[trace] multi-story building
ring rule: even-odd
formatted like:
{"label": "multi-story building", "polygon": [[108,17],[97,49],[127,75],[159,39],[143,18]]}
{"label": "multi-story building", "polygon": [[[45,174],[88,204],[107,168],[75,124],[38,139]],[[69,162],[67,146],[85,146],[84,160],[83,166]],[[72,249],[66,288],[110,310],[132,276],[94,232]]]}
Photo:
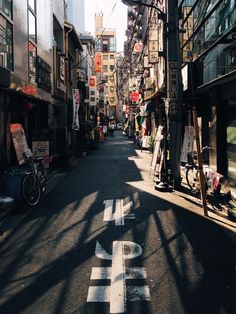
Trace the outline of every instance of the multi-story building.
{"label": "multi-story building", "polygon": [[72,111],[68,105],[68,101],[71,96],[70,90],[73,85],[72,80],[76,79],[73,73],[77,71],[73,64],[77,62],[78,52],[82,47],[72,25],[65,24],[66,0],[25,0],[19,1],[5,0],[0,2],[0,25],[1,29],[0,36],[0,130],[0,164],[2,168],[8,165],[17,164],[17,155],[9,132],[11,124],[21,124],[25,132],[28,145],[31,149],[36,141],[48,142],[50,155],[62,147],[66,148],[71,131],[71,127],[68,123],[68,110]]}
{"label": "multi-story building", "polygon": [[[101,93],[99,101],[100,101],[99,106],[104,108],[103,111],[105,115],[110,116],[116,116],[117,95],[116,84],[115,66],[116,46],[116,30],[112,28],[104,28],[103,23],[103,13],[101,12],[96,14],[95,15],[95,71],[97,71],[98,84],[104,85],[100,89]],[[96,63],[99,58],[101,65],[100,67],[96,67]]]}
{"label": "multi-story building", "polygon": [[[210,164],[211,168],[228,177],[232,186],[236,186],[236,131],[236,91],[234,87],[236,78],[236,0],[210,0],[206,1],[198,0],[185,0],[179,1],[182,14],[181,27],[187,31],[182,36],[181,45],[183,65],[184,101],[186,107],[191,107],[192,103],[193,95],[197,106],[198,114],[201,119],[201,134],[202,146],[209,145],[212,149],[210,152]],[[191,85],[191,76],[193,79]]]}
{"label": "multi-story building", "polygon": [[75,28],[78,33],[82,33],[85,32],[85,1],[83,0],[68,0],[67,3],[67,18],[69,22],[73,24]]}

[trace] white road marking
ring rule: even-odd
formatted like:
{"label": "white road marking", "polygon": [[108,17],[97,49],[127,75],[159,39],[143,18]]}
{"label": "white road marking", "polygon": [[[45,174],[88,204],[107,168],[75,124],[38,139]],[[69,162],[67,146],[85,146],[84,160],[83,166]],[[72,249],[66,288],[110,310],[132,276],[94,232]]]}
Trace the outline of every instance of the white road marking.
{"label": "white road marking", "polygon": [[[88,291],[87,302],[110,302],[110,313],[125,313],[127,300],[130,301],[150,301],[149,287],[146,285],[141,286],[132,285],[132,280],[142,280],[148,278],[144,267],[130,267],[125,270],[125,260],[136,258],[142,254],[142,249],[140,245],[136,243],[128,241],[113,241],[112,255],[106,252],[99,242],[96,243],[95,255],[100,259],[111,260],[111,267],[93,267],[92,270],[90,280],[109,280],[110,285],[104,286],[104,282],[102,286],[90,286]],[[129,280],[127,285],[125,280]]]}
{"label": "white road marking", "polygon": [[[108,304],[110,301],[111,290],[110,286],[90,286],[89,289],[87,298],[87,302],[92,302],[90,303],[96,302],[103,303],[107,302]],[[126,289],[127,299],[129,302],[142,301],[150,301],[151,299],[150,295],[149,288],[146,284],[145,286],[127,286]]]}
{"label": "white road marking", "polygon": [[123,313],[125,312],[126,304],[126,299],[125,278],[125,264],[124,249],[122,241],[114,241],[113,244],[112,270],[111,273],[111,290],[110,309],[110,313]]}
{"label": "white road marking", "polygon": [[[110,280],[111,278],[111,267],[93,267],[92,270],[90,279],[93,280],[106,280],[104,279]],[[130,268],[127,268],[126,271],[125,275],[125,279],[146,279],[147,277],[146,273],[145,268],[141,267],[134,267]]]}
{"label": "white road marking", "polygon": [[95,254],[98,258],[108,260],[112,260],[112,255],[108,254],[103,248],[98,241],[96,243]]}
{"label": "white road marking", "polygon": [[104,219],[102,220],[107,221],[112,221],[113,219],[113,200],[106,200],[104,202],[105,206],[104,215]]}
{"label": "white road marking", "polygon": [[[132,201],[127,204],[124,207],[123,202],[123,200],[121,199],[116,199],[115,201],[113,200],[106,200],[104,201],[105,207],[104,212],[104,216],[103,220],[106,221],[114,221],[116,226],[123,226],[125,223],[124,219],[126,218],[129,219],[135,219],[135,214],[131,213],[125,213],[133,206],[133,202]],[[114,205],[114,209],[113,207]]]}

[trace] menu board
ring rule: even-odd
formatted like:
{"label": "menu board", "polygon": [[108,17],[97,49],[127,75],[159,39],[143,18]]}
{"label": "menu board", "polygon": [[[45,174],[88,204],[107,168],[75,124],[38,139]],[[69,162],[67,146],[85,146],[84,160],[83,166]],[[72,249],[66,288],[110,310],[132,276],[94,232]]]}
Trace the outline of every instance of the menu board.
{"label": "menu board", "polygon": [[30,153],[32,154],[28,146],[26,139],[25,133],[23,128],[21,124],[16,123],[14,124],[10,124],[10,131],[12,138],[14,146],[16,153],[17,158],[19,165],[20,165],[24,164],[25,160],[24,155],[25,154],[29,155]]}

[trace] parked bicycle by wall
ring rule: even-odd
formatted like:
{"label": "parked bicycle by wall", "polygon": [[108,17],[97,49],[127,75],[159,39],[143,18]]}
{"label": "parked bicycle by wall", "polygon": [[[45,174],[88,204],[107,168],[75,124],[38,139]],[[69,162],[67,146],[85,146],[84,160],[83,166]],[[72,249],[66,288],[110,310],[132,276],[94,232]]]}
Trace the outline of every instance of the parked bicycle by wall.
{"label": "parked bicycle by wall", "polygon": [[[35,206],[39,201],[43,192],[45,191],[46,187],[46,176],[45,169],[43,163],[43,157],[35,157],[30,150],[24,152],[25,160],[27,167],[28,165],[28,170],[25,175],[22,181],[22,195],[25,202],[30,206]],[[40,151],[40,148],[37,149]]]}
{"label": "parked bicycle by wall", "polygon": [[[197,163],[195,161],[195,157],[194,155],[191,162],[186,164],[185,166],[186,172],[186,181],[191,191],[195,193],[199,193],[200,191],[200,182],[199,167]],[[203,147],[201,151],[201,155],[203,162],[203,170],[205,181],[205,188],[207,192],[208,188],[212,187],[212,172],[206,160],[205,156],[207,151],[211,150],[212,148],[211,148],[207,146]]]}

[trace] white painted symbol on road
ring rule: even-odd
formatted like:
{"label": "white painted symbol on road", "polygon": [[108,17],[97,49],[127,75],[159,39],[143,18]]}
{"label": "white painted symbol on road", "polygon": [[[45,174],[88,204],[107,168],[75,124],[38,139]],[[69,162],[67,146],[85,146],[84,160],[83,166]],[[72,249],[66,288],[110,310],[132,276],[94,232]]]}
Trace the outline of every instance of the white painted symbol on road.
{"label": "white painted symbol on road", "polygon": [[99,259],[111,260],[113,266],[109,267],[93,267],[90,279],[93,280],[102,280],[107,279],[111,282],[110,286],[90,286],[88,291],[87,302],[110,302],[110,313],[126,313],[126,301],[150,301],[150,296],[149,289],[147,285],[140,286],[126,285],[126,279],[147,279],[145,268],[139,267],[134,267],[125,269],[125,260],[136,258],[142,254],[142,249],[140,245],[136,243],[128,241],[114,241],[113,243],[112,254],[107,253],[100,244],[98,241],[96,244],[95,254]]}
{"label": "white painted symbol on road", "polygon": [[129,213],[125,213],[132,207],[133,203],[132,201],[127,204],[124,207],[123,202],[123,200],[121,199],[116,199],[114,203],[114,200],[105,200],[104,202],[105,206],[104,215],[104,221],[115,221],[115,225],[118,226],[122,226],[125,224],[124,219],[124,218],[131,219],[135,219],[135,214]]}

